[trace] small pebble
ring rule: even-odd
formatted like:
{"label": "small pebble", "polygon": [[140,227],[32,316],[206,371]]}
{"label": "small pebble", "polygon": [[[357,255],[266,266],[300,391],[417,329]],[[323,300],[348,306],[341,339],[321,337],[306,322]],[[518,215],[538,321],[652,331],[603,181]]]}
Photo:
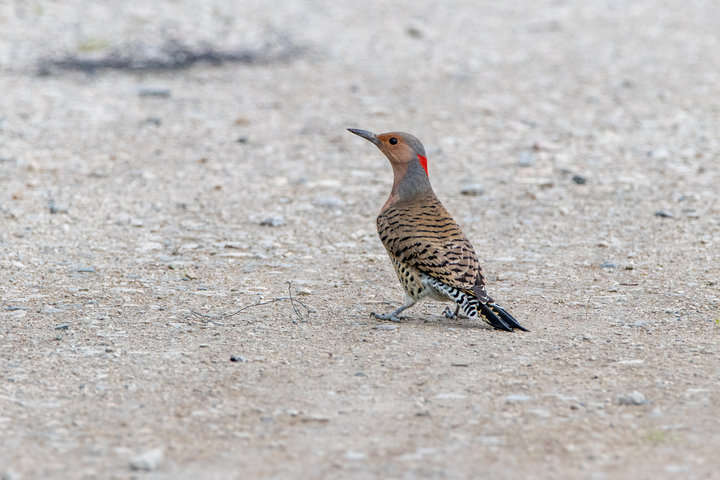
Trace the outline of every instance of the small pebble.
{"label": "small pebble", "polygon": [[462,195],[475,196],[481,196],[484,192],[484,186],[481,184],[475,183],[477,184],[468,184],[462,187],[460,192]]}
{"label": "small pebble", "polygon": [[476,439],[480,444],[488,446],[496,446],[501,444],[501,438],[497,436],[481,436]]}
{"label": "small pebble", "polygon": [[275,216],[273,217],[269,217],[261,221],[260,224],[262,226],[266,226],[275,227],[280,226],[285,224],[285,219],[281,216]]}
{"label": "small pebble", "polygon": [[91,266],[81,265],[72,270],[72,272],[81,273],[94,273],[96,272],[95,268]]}
{"label": "small pebble", "polygon": [[65,214],[69,212],[69,207],[65,205],[60,204],[56,204],[53,200],[49,201],[49,210],[51,214],[61,214],[61,213]]}
{"label": "small pebble", "polygon": [[533,165],[536,161],[536,156],[532,153],[528,151],[524,151],[520,153],[517,164],[521,167],[529,167]]}
{"label": "small pebble", "polygon": [[321,423],[325,423],[330,421],[330,417],[320,414],[307,414],[309,415],[304,415],[301,417],[301,421],[305,423],[316,422]]}
{"label": "small pebble", "polygon": [[130,460],[130,466],[132,470],[152,471],[158,469],[164,458],[164,453],[162,449],[159,448],[150,450],[138,455]]}
{"label": "small pebble", "polygon": [[347,451],[345,455],[345,458],[349,460],[364,460],[368,457],[365,453],[353,451]]}
{"label": "small pebble", "polygon": [[618,398],[618,405],[630,405],[635,406],[644,404],[647,401],[644,395],[640,392],[636,391],[633,391],[619,397]]}
{"label": "small pebble", "polygon": [[531,399],[531,397],[523,394],[514,394],[504,397],[505,401],[509,403],[516,403],[523,402],[527,401]]}
{"label": "small pebble", "polygon": [[336,197],[319,197],[314,200],[315,205],[327,207],[331,207],[335,208],[344,206],[346,202]]}
{"label": "small pebble", "polygon": [[19,474],[12,470],[9,469],[5,469],[0,476],[0,480],[20,480],[21,478]]}
{"label": "small pebble", "polygon": [[670,154],[669,150],[663,147],[660,147],[660,148],[653,150],[648,151],[646,155],[649,157],[653,158],[664,159],[669,158]]}
{"label": "small pebble", "polygon": [[668,211],[664,210],[658,210],[660,211],[657,211],[653,214],[657,217],[666,218],[673,218],[673,214]]}
{"label": "small pebble", "polygon": [[373,327],[373,329],[378,330],[388,331],[397,330],[399,326],[395,325],[377,325]]}
{"label": "small pebble", "polygon": [[576,174],[572,176],[572,180],[575,184],[582,185],[587,183],[587,178],[581,175]]}
{"label": "small pebble", "polygon": [[163,88],[147,87],[139,89],[138,94],[141,97],[158,97],[167,98],[171,96],[171,91],[167,88]]}
{"label": "small pebble", "polygon": [[422,38],[423,34],[420,28],[416,26],[408,26],[406,30],[407,34],[411,37],[416,38]]}
{"label": "small pebble", "polygon": [[622,359],[617,362],[620,365],[624,365],[637,366],[644,365],[645,361],[646,360],[640,359]]}

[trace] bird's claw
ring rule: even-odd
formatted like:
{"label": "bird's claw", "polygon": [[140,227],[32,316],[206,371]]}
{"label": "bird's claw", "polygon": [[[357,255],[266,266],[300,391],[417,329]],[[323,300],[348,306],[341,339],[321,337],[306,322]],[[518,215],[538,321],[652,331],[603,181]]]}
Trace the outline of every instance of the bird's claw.
{"label": "bird's claw", "polygon": [[461,313],[459,307],[457,308],[453,311],[450,307],[446,307],[444,311],[443,310],[443,315],[448,319],[454,320],[464,318],[468,318],[465,314]]}
{"label": "bird's claw", "polygon": [[370,316],[375,318],[379,320],[386,320],[391,321],[396,323],[400,323],[402,319],[406,317],[399,317],[395,315],[391,314],[377,314],[371,311]]}

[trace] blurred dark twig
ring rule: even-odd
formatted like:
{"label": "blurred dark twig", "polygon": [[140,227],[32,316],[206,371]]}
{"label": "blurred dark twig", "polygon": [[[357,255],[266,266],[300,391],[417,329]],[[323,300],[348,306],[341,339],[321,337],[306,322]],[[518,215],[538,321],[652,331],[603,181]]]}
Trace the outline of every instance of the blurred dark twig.
{"label": "blurred dark twig", "polygon": [[71,54],[58,58],[45,58],[40,61],[38,67],[38,75],[50,75],[58,71],[79,71],[90,73],[107,70],[138,72],[170,71],[186,69],[198,63],[208,63],[214,65],[233,63],[255,64],[287,61],[302,53],[303,49],[291,41],[287,36],[279,35],[261,47],[230,50],[222,50],[207,44],[192,48],[179,40],[168,40],[158,50],[141,45],[117,47],[102,56],[94,58]]}

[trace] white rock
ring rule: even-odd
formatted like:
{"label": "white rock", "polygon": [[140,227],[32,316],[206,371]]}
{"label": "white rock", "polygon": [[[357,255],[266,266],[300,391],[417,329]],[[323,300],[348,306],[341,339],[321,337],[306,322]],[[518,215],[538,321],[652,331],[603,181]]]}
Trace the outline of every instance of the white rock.
{"label": "white rock", "polygon": [[314,200],[315,205],[325,207],[337,208],[345,206],[345,202],[337,197],[319,197]]}
{"label": "white rock", "polygon": [[623,405],[642,405],[647,401],[644,395],[640,392],[636,391],[633,391],[618,397],[618,404]]}
{"label": "white rock", "polygon": [[349,460],[363,460],[367,458],[367,456],[365,453],[354,451],[347,451],[345,455],[345,458]]}
{"label": "white rock", "polygon": [[2,473],[0,477],[1,480],[20,480],[21,476],[14,471],[10,469],[5,469]]}
{"label": "white rock", "polygon": [[130,467],[134,470],[151,471],[157,469],[164,460],[164,452],[160,447],[155,449],[149,450],[138,455],[130,460]]}
{"label": "white rock", "polygon": [[514,394],[504,397],[505,401],[509,403],[515,403],[524,402],[530,400],[531,398],[530,396],[522,394]]}

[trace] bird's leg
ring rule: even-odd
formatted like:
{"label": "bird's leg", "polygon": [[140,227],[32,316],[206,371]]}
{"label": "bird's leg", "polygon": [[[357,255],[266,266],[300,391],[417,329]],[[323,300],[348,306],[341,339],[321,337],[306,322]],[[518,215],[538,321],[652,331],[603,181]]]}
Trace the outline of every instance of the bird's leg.
{"label": "bird's leg", "polygon": [[377,314],[372,311],[371,316],[377,319],[382,320],[387,320],[395,322],[400,322],[402,317],[398,316],[401,312],[408,308],[412,307],[416,302],[416,300],[409,296],[406,296],[405,303],[401,306],[392,312],[385,314]]}
{"label": "bird's leg", "polygon": [[458,304],[457,303],[455,311],[453,313],[450,307],[446,307],[444,311],[443,312],[444,316],[449,319],[455,319],[459,318],[459,313],[460,305]]}

